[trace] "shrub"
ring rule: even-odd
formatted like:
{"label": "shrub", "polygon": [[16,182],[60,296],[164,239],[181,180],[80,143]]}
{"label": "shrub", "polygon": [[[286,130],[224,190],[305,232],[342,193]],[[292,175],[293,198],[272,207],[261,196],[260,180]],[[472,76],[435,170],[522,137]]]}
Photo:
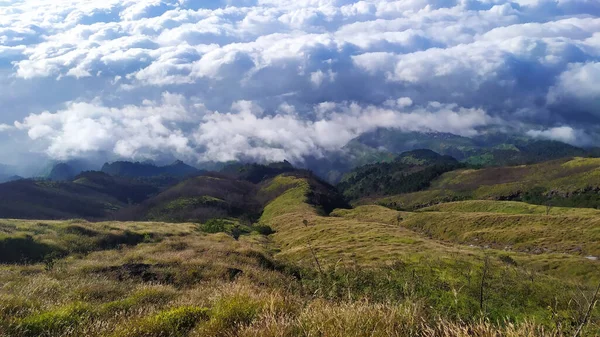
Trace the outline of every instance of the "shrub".
{"label": "shrub", "polygon": [[255,231],[262,235],[263,235],[267,236],[275,233],[275,232],[270,226],[266,225],[256,225],[252,227],[254,230]]}
{"label": "shrub", "polygon": [[186,306],[171,309],[161,312],[153,316],[136,321],[131,325],[118,330],[114,335],[116,337],[173,337],[185,336],[190,330],[194,328],[199,321],[208,319],[207,309],[193,306]]}
{"label": "shrub", "polygon": [[200,225],[200,230],[207,233],[216,233],[225,232],[228,222],[222,219],[211,219],[204,223],[205,224]]}
{"label": "shrub", "polygon": [[110,233],[102,237],[97,243],[98,248],[103,249],[109,249],[114,248],[120,245],[136,245],[143,242],[148,234],[142,234],[136,233],[129,231],[124,231],[123,233],[115,234]]}
{"label": "shrub", "polygon": [[80,225],[70,225],[65,227],[61,230],[65,233],[70,234],[74,234],[84,236],[93,237],[99,235],[97,231],[90,229]]}

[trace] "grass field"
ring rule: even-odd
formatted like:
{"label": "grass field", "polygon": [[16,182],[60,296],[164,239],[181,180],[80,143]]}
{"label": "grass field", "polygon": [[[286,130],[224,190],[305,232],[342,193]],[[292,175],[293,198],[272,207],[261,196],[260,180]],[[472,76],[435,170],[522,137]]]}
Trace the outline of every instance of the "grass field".
{"label": "grass field", "polygon": [[588,255],[599,255],[597,244],[599,236],[598,215],[592,210],[552,209],[548,216],[544,209],[518,204],[485,204],[469,203],[441,205],[419,212],[400,212],[372,204],[347,210],[338,209],[326,217],[306,202],[312,187],[303,178],[279,177],[262,186],[264,193],[285,189],[284,193],[269,203],[255,226],[236,226],[231,220],[214,234],[214,227],[190,223],[50,221],[0,220],[0,336],[363,336],[571,336],[585,322],[582,336],[600,335],[600,313],[597,308],[585,319],[600,277],[600,265]]}

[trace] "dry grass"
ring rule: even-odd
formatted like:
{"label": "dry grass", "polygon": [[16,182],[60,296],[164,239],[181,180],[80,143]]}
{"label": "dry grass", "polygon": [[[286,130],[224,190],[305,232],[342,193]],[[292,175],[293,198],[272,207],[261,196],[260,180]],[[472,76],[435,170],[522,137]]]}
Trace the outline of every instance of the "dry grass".
{"label": "dry grass", "polygon": [[[29,235],[32,239],[60,249],[61,254],[48,259],[0,264],[0,336],[20,337],[35,336],[258,336],[508,336],[560,336],[571,333],[588,307],[590,288],[582,279],[593,279],[594,263],[573,255],[530,254],[472,247],[431,238],[407,225],[415,217],[431,215],[435,212],[414,214],[393,211],[379,206],[359,207],[353,210],[338,210],[330,217],[319,216],[315,210],[304,202],[309,186],[301,180],[275,180],[273,184],[289,186],[289,190],[268,205],[261,222],[272,226],[277,232],[269,237],[257,234],[243,235],[237,240],[224,233],[208,234],[201,232],[195,224],[54,222],[2,221],[0,228],[4,237]],[[480,311],[478,300],[483,261],[486,255],[491,263],[485,286],[485,303]],[[585,337],[600,334],[600,313],[595,310],[584,332]],[[104,245],[97,238],[121,236],[125,233],[144,240]],[[317,258],[324,266],[323,275],[316,271],[308,243],[313,247]],[[444,223],[452,224],[451,219],[441,218]]]}

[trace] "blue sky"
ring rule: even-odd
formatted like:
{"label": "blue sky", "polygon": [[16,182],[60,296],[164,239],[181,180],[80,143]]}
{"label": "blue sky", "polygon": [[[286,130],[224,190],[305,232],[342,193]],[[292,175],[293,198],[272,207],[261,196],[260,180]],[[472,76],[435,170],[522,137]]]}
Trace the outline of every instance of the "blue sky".
{"label": "blue sky", "polygon": [[244,159],[267,160],[300,160],[308,154],[319,155],[338,150],[360,134],[384,127],[407,131],[446,132],[470,136],[489,128],[582,145],[599,145],[598,128],[600,113],[600,2],[596,0],[409,0],[394,1],[302,0],[193,1],[189,0],[40,0],[0,1],[0,154],[15,159],[45,157],[61,160],[98,156],[142,160],[171,156],[194,162]]}

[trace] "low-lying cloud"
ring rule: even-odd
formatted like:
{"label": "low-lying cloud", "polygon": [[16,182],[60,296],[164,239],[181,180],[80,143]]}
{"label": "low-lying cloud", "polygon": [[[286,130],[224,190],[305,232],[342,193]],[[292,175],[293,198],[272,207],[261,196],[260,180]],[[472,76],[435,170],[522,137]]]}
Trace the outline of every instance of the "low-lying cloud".
{"label": "low-lying cloud", "polygon": [[477,128],[495,121],[481,109],[469,109],[433,102],[424,107],[408,107],[408,100],[403,98],[387,103],[387,107],[363,106],[356,103],[323,103],[315,107],[314,114],[319,116],[314,120],[306,118],[289,105],[282,105],[272,114],[266,114],[263,108],[250,101],[235,101],[227,112],[209,111],[203,105],[178,94],[164,93],[160,101],[144,101],[142,105],[130,105],[119,108],[108,108],[98,100],[92,103],[68,103],[65,109],[51,113],[32,114],[16,124],[16,128],[25,131],[31,139],[48,144],[47,153],[54,158],[65,159],[84,156],[90,153],[109,152],[123,158],[142,159],[154,158],[158,155],[165,154],[196,161],[227,161],[240,159],[268,161],[285,159],[300,162],[304,156],[323,155],[328,152],[339,150],[351,140],[363,133],[383,127],[395,128],[406,131],[450,132],[467,136],[477,134]]}
{"label": "low-lying cloud", "polygon": [[578,145],[595,145],[600,119],[600,2],[587,0],[546,1],[538,0],[401,0],[324,0],[320,1],[218,0],[203,1],[151,0],[125,1],[117,0],[26,0],[0,2],[0,83],[5,90],[0,91],[0,133],[25,133],[30,140],[19,148],[18,135],[11,138],[17,151],[41,151],[54,158],[63,159],[107,153],[120,158],[143,159],[170,156],[195,161],[247,159],[260,160],[300,160],[307,155],[319,155],[342,148],[350,139],[383,126],[407,131],[450,132],[467,136],[476,135],[482,128],[500,126],[538,138],[559,140]]}

